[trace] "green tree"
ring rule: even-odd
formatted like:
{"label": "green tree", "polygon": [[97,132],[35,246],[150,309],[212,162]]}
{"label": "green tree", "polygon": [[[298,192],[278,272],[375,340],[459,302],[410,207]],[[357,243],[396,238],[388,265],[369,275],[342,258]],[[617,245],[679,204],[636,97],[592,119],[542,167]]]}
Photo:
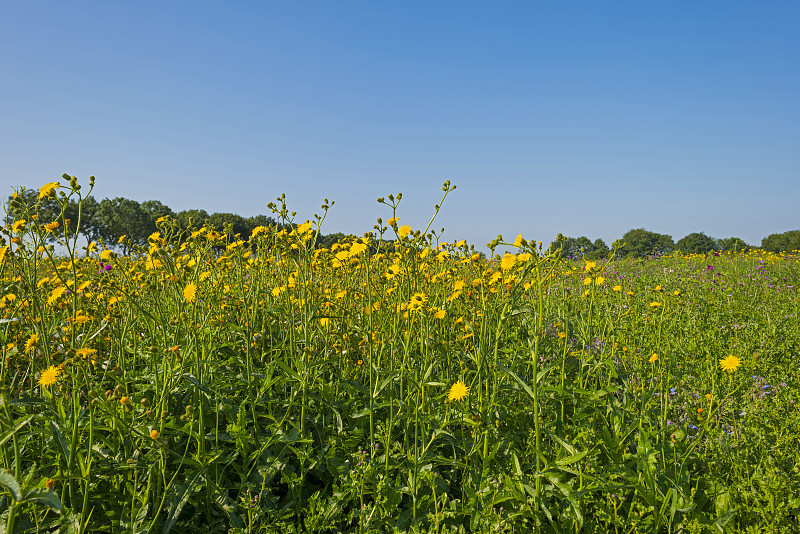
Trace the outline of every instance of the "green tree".
{"label": "green tree", "polygon": [[248,239],[250,234],[250,228],[247,219],[239,215],[231,213],[213,213],[208,218],[209,224],[218,231],[224,231],[228,228],[230,228],[232,232],[231,238],[238,233],[241,239]]}
{"label": "green tree", "polygon": [[719,247],[721,251],[728,252],[728,251],[739,252],[748,250],[752,247],[740,238],[736,237],[730,237],[730,238],[719,239]]}
{"label": "green tree", "polygon": [[[62,205],[55,197],[38,198],[38,190],[22,187],[17,192],[16,199],[13,195],[8,197],[8,210],[5,220],[6,224],[10,224],[21,218],[25,218],[25,213],[38,215],[38,221],[43,224],[56,221],[63,225],[65,220],[69,220],[72,230],[75,230],[78,224],[79,207],[77,201],[71,198],[63,205],[63,215],[62,211]],[[85,234],[87,226],[85,208],[82,213],[81,227],[77,230]],[[53,234],[47,234],[46,240],[53,243],[57,237]],[[91,196],[84,200],[84,206],[89,199],[94,200]]]}
{"label": "green tree", "polygon": [[593,243],[588,237],[582,236],[577,238],[564,236],[560,234],[557,240],[549,245],[554,249],[562,248],[562,257],[573,259],[585,258],[591,260],[595,260],[606,256],[609,251],[608,245],[601,239],[596,239]]}
{"label": "green tree", "polygon": [[776,253],[781,252],[788,252],[798,250],[800,250],[800,230],[792,230],[779,234],[772,234],[762,239],[761,249]]}
{"label": "green tree", "polygon": [[684,253],[689,253],[704,254],[720,248],[718,241],[700,232],[694,232],[682,238],[675,244],[675,248]]}
{"label": "green tree", "polygon": [[116,245],[122,236],[127,236],[128,240],[123,243],[123,251],[126,255],[130,250],[129,242],[135,245],[143,245],[147,243],[147,239],[150,234],[150,218],[148,213],[144,210],[139,202],[129,199],[119,197],[112,199],[103,199],[99,204],[94,215],[94,222],[96,226],[98,235],[110,246]]}
{"label": "green tree", "polygon": [[193,209],[191,210],[186,210],[178,212],[175,216],[182,229],[187,230],[194,227],[196,229],[202,227],[207,219],[209,219],[209,214],[204,210],[199,210]]}
{"label": "green tree", "polygon": [[642,257],[653,255],[661,255],[670,253],[674,250],[675,245],[671,236],[664,234],[660,234],[649,231],[643,228],[629,230],[622,238],[625,244],[622,254],[631,256]]}

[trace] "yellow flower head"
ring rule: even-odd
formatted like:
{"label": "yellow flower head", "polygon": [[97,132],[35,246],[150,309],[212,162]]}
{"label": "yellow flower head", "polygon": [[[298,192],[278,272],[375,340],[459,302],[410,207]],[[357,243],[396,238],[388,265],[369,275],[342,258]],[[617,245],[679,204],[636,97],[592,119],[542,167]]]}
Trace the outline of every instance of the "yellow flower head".
{"label": "yellow flower head", "polygon": [[620,292],[622,290],[622,286],[618,285],[616,285],[613,287],[613,291],[618,292]]}
{"label": "yellow flower head", "polygon": [[193,283],[189,283],[184,289],[183,292],[184,298],[187,303],[193,302],[195,298],[197,290],[197,286]]}
{"label": "yellow flower head", "polygon": [[46,184],[39,189],[38,199],[42,199],[50,195],[57,189],[62,186],[57,182],[52,182]]}
{"label": "yellow flower head", "polygon": [[726,371],[731,373],[735,371],[741,364],[741,360],[735,356],[731,355],[721,360],[720,361],[720,365],[722,369]]}
{"label": "yellow flower head", "polygon": [[653,353],[651,357],[648,359],[649,363],[655,363],[658,359],[658,354],[654,353]]}
{"label": "yellow flower head", "polygon": [[45,229],[50,232],[54,232],[59,226],[59,224],[56,220],[52,222],[45,225]]}
{"label": "yellow flower head", "polygon": [[22,219],[17,221],[12,224],[12,234],[18,234],[21,230],[25,228],[26,222],[26,220]]}
{"label": "yellow flower head", "polygon": [[62,369],[58,366],[52,365],[50,367],[41,373],[38,383],[41,386],[47,387],[57,382]]}
{"label": "yellow flower head", "polygon": [[452,385],[448,392],[448,401],[461,401],[468,395],[469,389],[468,387],[463,381],[459,380]]}
{"label": "yellow flower head", "polygon": [[26,342],[25,347],[25,353],[29,352],[35,347],[37,342],[39,338],[37,334],[33,333]]}
{"label": "yellow flower head", "polygon": [[514,267],[517,261],[515,254],[505,253],[501,261],[501,269],[504,271],[509,270]]}
{"label": "yellow flower head", "polygon": [[412,227],[408,225],[402,225],[404,226],[400,226],[397,232],[400,238],[404,238],[409,235],[412,231]]}

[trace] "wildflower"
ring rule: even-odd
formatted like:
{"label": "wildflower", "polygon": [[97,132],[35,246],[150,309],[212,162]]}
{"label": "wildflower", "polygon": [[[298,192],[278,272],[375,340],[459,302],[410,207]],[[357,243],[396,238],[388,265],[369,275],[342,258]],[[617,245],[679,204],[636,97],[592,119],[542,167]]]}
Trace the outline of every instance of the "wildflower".
{"label": "wildflower", "polygon": [[709,393],[710,394],[706,394],[705,396],[709,403],[710,402],[712,401],[712,395]]}
{"label": "wildflower", "polygon": [[594,270],[596,267],[596,262],[592,261],[587,261],[585,267],[584,265],[584,270],[588,272]]}
{"label": "wildflower", "polygon": [[605,278],[601,276],[599,276],[594,280],[595,285],[599,285],[598,286],[603,284],[605,280]]}
{"label": "wildflower", "polygon": [[650,307],[657,307],[661,306],[661,303],[657,302],[651,302],[650,305]]}
{"label": "wildflower", "polygon": [[17,234],[22,230],[24,229],[26,224],[26,220],[22,219],[13,223],[12,228],[12,234]]}
{"label": "wildflower", "polygon": [[517,261],[516,255],[505,253],[501,261],[501,270],[505,271],[513,268]]}
{"label": "wildflower", "polygon": [[397,232],[400,238],[404,238],[412,232],[412,230],[411,226],[407,225],[402,225],[404,226],[400,226]]}
{"label": "wildflower", "polygon": [[153,429],[149,435],[151,439],[156,440],[159,438],[159,433],[157,430]]}
{"label": "wildflower", "polygon": [[516,238],[513,245],[516,247],[521,247],[524,243],[525,240],[523,238],[521,234],[519,234]]}
{"label": "wildflower", "polygon": [[731,373],[735,371],[741,364],[741,360],[733,355],[729,355],[729,356],[721,360],[720,361],[721,368],[726,371]]}
{"label": "wildflower", "polygon": [[125,406],[130,406],[132,403],[128,396],[122,396],[119,403]]}
{"label": "wildflower", "polygon": [[44,226],[46,230],[50,231],[48,232],[53,232],[59,227],[59,223],[56,221],[52,221],[54,222],[49,223]]}
{"label": "wildflower", "polygon": [[658,354],[654,353],[653,353],[651,357],[648,359],[649,363],[655,363],[658,359]]}
{"label": "wildflower", "polygon": [[704,410],[701,406],[701,408],[698,408],[697,411],[698,415],[703,415],[701,414],[705,411]]}
{"label": "wildflower", "polygon": [[39,339],[38,335],[34,333],[29,338],[26,342],[25,347],[25,351],[26,353],[31,351],[35,346]]}
{"label": "wildflower", "polygon": [[197,290],[197,286],[193,283],[189,283],[183,290],[184,299],[189,303],[193,302],[195,298]]}
{"label": "wildflower", "polygon": [[446,310],[442,309],[439,309],[438,311],[434,313],[434,317],[437,319],[442,319],[444,318],[446,314]]}
{"label": "wildflower", "polygon": [[565,339],[567,337],[567,333],[562,331],[558,333],[558,337],[561,339]]}
{"label": "wildflower", "polygon": [[65,286],[59,286],[54,289],[49,296],[47,300],[48,305],[54,305],[63,294],[67,291]]}
{"label": "wildflower", "polygon": [[588,285],[587,286],[592,284],[592,280],[591,277],[586,277],[583,282],[584,285]]}
{"label": "wildflower", "polygon": [[41,373],[40,377],[38,382],[40,386],[46,387],[56,383],[61,372],[61,368],[59,366],[51,365],[50,367]]}
{"label": "wildflower", "polygon": [[177,355],[179,351],[179,346],[177,345],[174,345],[168,349],[172,352],[172,353]]}
{"label": "wildflower", "polygon": [[46,184],[39,189],[39,193],[38,198],[40,200],[46,197],[51,195],[55,190],[62,186],[57,182],[52,182]]}
{"label": "wildflower", "polygon": [[424,303],[427,299],[427,296],[421,293],[415,293],[408,304],[409,311],[417,311],[421,310]]}
{"label": "wildflower", "polygon": [[53,490],[55,486],[56,482],[53,478],[51,478],[47,480],[45,485],[47,490]]}
{"label": "wildflower", "polygon": [[461,401],[468,395],[469,389],[468,387],[463,381],[459,380],[452,385],[448,392],[448,400],[453,401]]}
{"label": "wildflower", "polygon": [[611,289],[616,292],[620,292],[622,290],[622,286],[618,285],[616,285]]}

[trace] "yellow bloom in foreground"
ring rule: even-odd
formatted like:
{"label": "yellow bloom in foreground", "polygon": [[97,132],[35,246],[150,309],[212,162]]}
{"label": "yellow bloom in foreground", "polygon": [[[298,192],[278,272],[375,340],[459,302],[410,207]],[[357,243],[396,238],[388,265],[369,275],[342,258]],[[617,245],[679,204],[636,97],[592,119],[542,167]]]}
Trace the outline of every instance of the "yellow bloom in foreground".
{"label": "yellow bloom in foreground", "polygon": [[39,192],[38,199],[42,199],[48,196],[57,189],[62,186],[57,182],[52,182],[46,184],[40,188],[39,187]]}
{"label": "yellow bloom in foreground", "polygon": [[720,361],[721,368],[724,370],[733,373],[741,364],[741,360],[733,355],[729,355],[729,356],[721,360]]}
{"label": "yellow bloom in foreground", "polygon": [[404,225],[399,228],[397,232],[400,238],[404,238],[412,232],[412,227],[408,225]]}
{"label": "yellow bloom in foreground", "polygon": [[157,430],[153,429],[150,434],[150,438],[154,440],[157,440],[159,437],[159,433]]}
{"label": "yellow bloom in foreground", "polygon": [[598,286],[603,284],[605,280],[605,278],[601,276],[600,276],[595,279],[595,285],[599,285]]}
{"label": "yellow bloom in foreground", "polygon": [[55,221],[45,225],[45,229],[51,232],[55,231],[59,226],[59,222]]}
{"label": "yellow bloom in foreground", "polygon": [[197,286],[193,283],[189,283],[183,290],[184,299],[189,303],[193,302],[195,298],[197,290]]}
{"label": "yellow bloom in foreground", "polygon": [[451,387],[448,392],[448,401],[459,401],[464,399],[468,395],[469,389],[467,385],[462,381],[460,380],[455,383]]}
{"label": "yellow bloom in foreground", "polygon": [[651,357],[648,359],[649,363],[655,363],[658,359],[658,354],[654,353],[653,353]]}
{"label": "yellow bloom in foreground", "polygon": [[622,289],[623,288],[619,285],[615,285],[613,288],[613,291],[618,292],[620,292]]}
{"label": "yellow bloom in foreground", "polygon": [[650,305],[650,307],[657,307],[661,306],[661,303],[659,302],[651,302]]}
{"label": "yellow bloom in foreground", "polygon": [[46,387],[56,383],[61,372],[60,367],[53,365],[41,373],[40,378],[38,382],[40,386],[44,386]]}

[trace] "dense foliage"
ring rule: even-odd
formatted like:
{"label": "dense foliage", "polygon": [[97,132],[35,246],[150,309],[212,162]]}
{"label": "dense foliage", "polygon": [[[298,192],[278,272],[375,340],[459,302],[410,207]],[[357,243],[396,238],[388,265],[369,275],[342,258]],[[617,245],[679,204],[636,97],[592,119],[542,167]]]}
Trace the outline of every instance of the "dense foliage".
{"label": "dense foliage", "polygon": [[[403,226],[397,215],[399,196],[379,200],[392,216],[365,237],[314,247],[325,213],[310,222],[294,221],[281,198],[272,206],[275,223],[253,227],[248,241],[207,226],[185,227],[170,213],[159,217],[143,245],[127,242],[127,255],[92,243],[80,251],[77,236],[82,200],[76,179],[42,187],[34,204],[20,203],[0,242],[0,401],[0,530],[7,532],[750,532],[797,532],[800,527],[799,413],[800,351],[800,257],[757,251],[620,259],[619,242],[604,261],[569,260],[556,242],[548,251],[540,242],[494,240],[487,259],[463,242],[439,243],[436,233]],[[54,241],[69,253],[55,257]]]}

